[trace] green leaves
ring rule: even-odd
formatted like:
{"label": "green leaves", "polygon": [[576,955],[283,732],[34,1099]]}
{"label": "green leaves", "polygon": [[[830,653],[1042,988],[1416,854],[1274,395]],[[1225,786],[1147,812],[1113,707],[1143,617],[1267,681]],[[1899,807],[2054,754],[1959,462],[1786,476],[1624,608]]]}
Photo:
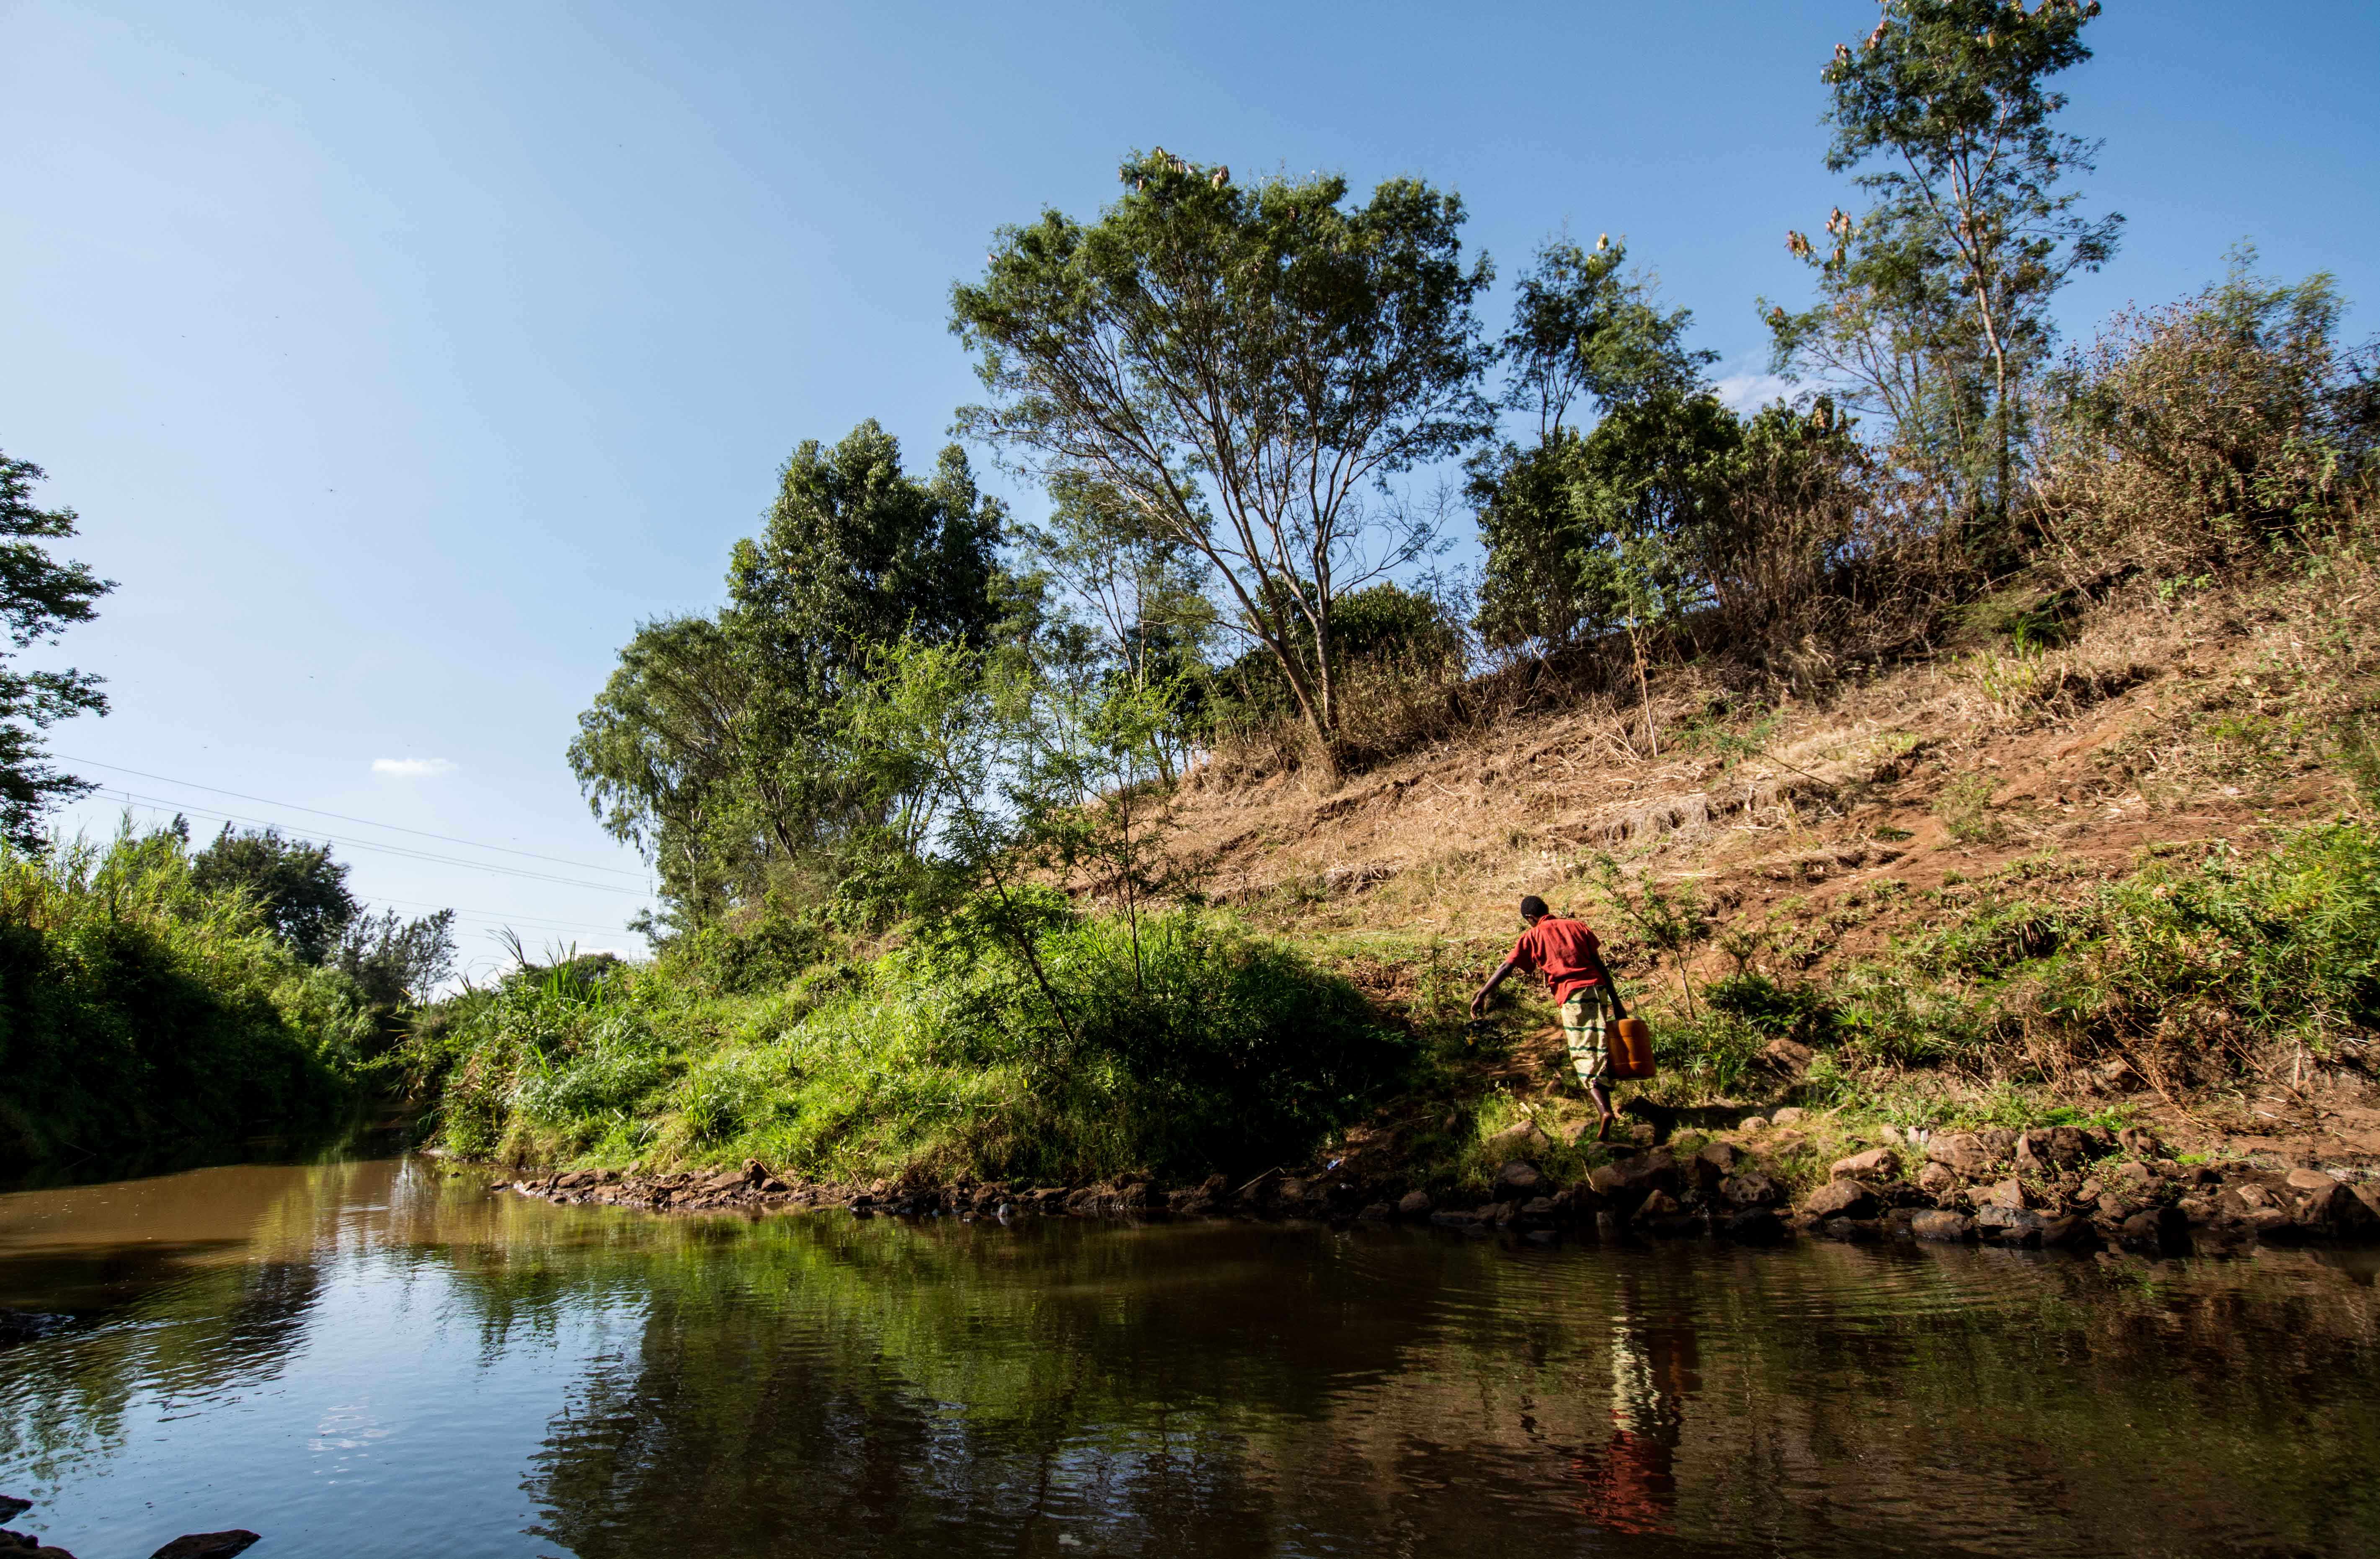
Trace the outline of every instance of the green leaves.
{"label": "green leaves", "polygon": [[1335,175],[1239,186],[1220,168],[1202,168],[1159,150],[1123,164],[1123,197],[1088,225],[1050,211],[1033,225],[1002,230],[981,282],[953,286],[953,328],[975,353],[989,401],[962,410],[959,423],[1038,475],[1096,486],[1153,535],[1195,551],[1210,567],[1239,629],[1279,659],[1298,704],[1326,750],[1335,732],[1333,612],[1339,596],[1426,554],[1436,540],[1435,517],[1395,502],[1366,505],[1361,493],[1461,448],[1488,429],[1488,408],[1476,385],[1489,356],[1470,307],[1492,275],[1486,260],[1463,263],[1460,200],[1414,180],[1390,180],[1357,206]]}
{"label": "green leaves", "polygon": [[[70,509],[40,510],[31,504],[31,488],[45,475],[38,466],[0,455],[0,623],[16,651],[55,639],[67,627],[92,619],[97,600],[115,587],[81,564],[55,560],[42,542],[73,537],[78,516]],[[22,851],[38,850],[42,843],[39,819],[47,809],[93,789],[90,783],[59,773],[47,765],[37,732],[58,720],[87,713],[104,715],[109,706],[97,676],[74,670],[26,672],[13,668],[8,652],[0,651],[0,836]]]}

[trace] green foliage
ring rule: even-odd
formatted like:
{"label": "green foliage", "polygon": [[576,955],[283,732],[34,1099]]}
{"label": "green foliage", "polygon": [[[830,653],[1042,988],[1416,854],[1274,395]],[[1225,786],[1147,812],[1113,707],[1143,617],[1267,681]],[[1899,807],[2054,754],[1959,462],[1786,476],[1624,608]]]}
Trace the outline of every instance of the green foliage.
{"label": "green foliage", "polygon": [[2374,416],[2371,351],[2346,351],[2337,338],[2345,306],[2326,274],[2291,285],[2252,275],[2253,250],[2236,250],[2226,280],[2177,305],[2119,314],[2090,348],[2071,355],[2050,382],[2057,399],[2043,505],[2046,518],[2070,558],[2101,571],[2133,563],[2166,581],[2205,579],[2296,554],[2369,494],[2380,416]]}
{"label": "green foliage", "polygon": [[77,515],[70,509],[40,510],[32,505],[31,489],[44,475],[40,467],[0,454],[0,631],[5,631],[12,649],[0,651],[0,838],[20,852],[37,852],[43,846],[38,820],[46,809],[91,790],[90,783],[59,773],[47,764],[38,733],[58,720],[87,713],[104,716],[108,707],[97,676],[70,668],[60,671],[22,671],[14,666],[15,654],[39,643],[54,643],[67,627],[92,619],[97,600],[115,587],[81,564],[56,561],[42,542],[74,536]]}
{"label": "green foliage", "polygon": [[1967,843],[1993,843],[2006,836],[2006,822],[1992,804],[1999,784],[1987,774],[1973,773],[1960,776],[1944,788],[1934,808],[1952,839]]}
{"label": "green foliage", "polygon": [[215,840],[191,859],[192,883],[201,894],[248,893],[255,899],[265,924],[305,963],[319,964],[328,957],[361,908],[346,885],[348,867],[333,859],[329,845],[285,838],[273,828],[242,832],[226,822]]}
{"label": "green foliage", "polygon": [[1340,727],[1334,614],[1342,595],[1431,552],[1438,518],[1427,505],[1366,501],[1366,490],[1461,450],[1488,426],[1477,382],[1489,355],[1471,310],[1491,269],[1462,262],[1462,202],[1415,179],[1390,179],[1357,207],[1336,175],[1236,185],[1226,169],[1198,167],[1160,150],[1128,159],[1119,171],[1127,193],[1089,225],[1049,210],[1033,225],[1002,229],[981,281],[953,288],[953,329],[978,355],[989,403],[962,411],[960,425],[1051,478],[1087,483],[1111,495],[1145,531],[1196,553],[1207,565],[1233,627],[1275,658],[1327,765]]}
{"label": "green foliage", "polygon": [[1691,884],[1664,885],[1641,875],[1632,887],[1617,860],[1609,854],[1598,854],[1588,865],[1588,875],[1621,916],[1639,932],[1653,949],[1670,959],[1678,968],[1689,1016],[1694,1016],[1695,1005],[1689,963],[1700,947],[1711,939],[1715,928],[1706,906]]}
{"label": "green foliage", "polygon": [[883,647],[904,638],[924,644],[982,645],[995,635],[1004,591],[994,560],[1003,510],[978,492],[963,453],[947,447],[929,480],[904,474],[896,440],[868,420],[832,448],[808,440],[789,458],[761,535],[737,542],[730,561],[728,603],[714,616],[659,620],[638,630],[602,693],[580,718],[569,761],[606,830],[646,851],[689,926],[735,904],[758,903],[775,876],[811,870],[872,840],[902,803],[896,775],[844,762],[838,744],[842,708]]}
{"label": "green foliage", "polygon": [[1174,911],[1129,925],[1122,915],[1079,919],[1045,903],[1035,971],[1008,940],[957,922],[824,985],[722,996],[695,992],[670,964],[613,968],[589,981],[530,969],[458,1001],[448,1023],[424,1027],[412,1052],[418,1075],[444,1086],[439,1123],[446,1145],[461,1152],[558,1151],[614,1160],[650,1153],[720,1162],[755,1155],[795,1174],[859,1178],[917,1171],[1025,1178],[1075,1177],[1141,1167],[1185,1176],[1294,1158],[1401,1080],[1414,1059],[1407,1041],[1377,1028],[1354,988],[1218,919]]}
{"label": "green foliage", "polygon": [[358,1099],[361,1058],[382,1020],[356,984],[334,969],[310,966],[267,925],[257,900],[245,892],[209,892],[198,883],[181,834],[168,829],[138,836],[126,830],[103,850],[77,842],[39,857],[0,850],[0,1073],[10,1080],[0,1112],[0,1158],[18,1162],[69,1155],[160,1156],[231,1144],[255,1135],[323,1129],[342,1122]]}
{"label": "green foliage", "polygon": [[1788,246],[1818,272],[1820,301],[1800,316],[1771,309],[1779,366],[1853,384],[1865,408],[1891,419],[1897,453],[1964,526],[1987,514],[2005,520],[2016,500],[2026,382],[2050,347],[2053,295],[2075,272],[2095,270],[2113,253],[2121,217],[2084,221],[2067,180],[2092,168],[2095,148],[2056,128],[2065,99],[2046,80],[2091,57],[2080,33],[2098,5],[2050,0],[2029,10],[2020,0],[1889,0],[1875,30],[1861,47],[1839,46],[1823,75],[1831,91],[1829,170],[1870,169],[1858,178],[1875,202],[1858,220],[1836,210],[1827,225],[1831,251],[1793,232]]}

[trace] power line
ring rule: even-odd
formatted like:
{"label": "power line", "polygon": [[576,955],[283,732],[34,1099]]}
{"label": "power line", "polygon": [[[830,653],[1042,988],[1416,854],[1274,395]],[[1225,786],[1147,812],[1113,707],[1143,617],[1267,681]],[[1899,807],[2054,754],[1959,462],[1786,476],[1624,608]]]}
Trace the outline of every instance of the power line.
{"label": "power line", "polygon": [[68,763],[98,767],[164,783],[285,809],[450,843],[580,868],[642,877],[644,873],[497,846],[276,800],[91,760],[78,760],[63,754],[52,755]]}
{"label": "power line", "polygon": [[[631,891],[619,884],[598,884],[548,874],[438,855],[404,846],[326,834],[324,839],[357,849],[386,854],[411,860],[461,867],[469,871],[617,894]],[[123,797],[126,803],[160,814],[167,810],[209,820],[274,826],[270,820],[235,814],[119,789],[112,793]],[[112,794],[103,787],[96,792],[103,797]],[[649,890],[638,896],[650,896]]]}

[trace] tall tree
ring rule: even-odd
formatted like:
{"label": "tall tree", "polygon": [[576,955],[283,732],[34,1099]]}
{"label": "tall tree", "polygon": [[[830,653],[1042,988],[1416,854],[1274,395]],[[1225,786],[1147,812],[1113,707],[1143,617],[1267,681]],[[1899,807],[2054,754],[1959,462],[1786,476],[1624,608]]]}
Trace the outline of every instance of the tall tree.
{"label": "tall tree", "polygon": [[[1823,76],[1831,90],[1829,171],[1868,168],[1858,179],[1875,204],[1857,221],[1838,211],[1828,223],[1832,251],[1794,232],[1788,246],[1821,271],[1821,304],[1799,317],[1773,311],[1780,358],[1834,368],[1868,362],[1871,391],[1908,414],[1946,413],[1988,484],[1969,508],[2006,518],[2012,498],[2024,383],[2051,346],[2050,298],[2076,271],[2095,269],[2112,254],[2122,217],[2085,220],[2070,178],[2092,170],[2096,147],[2058,129],[2054,120],[2068,100],[2046,82],[2091,56],[2081,31],[2100,8],[2097,0],[2045,0],[2029,11],[2021,0],[1887,0],[1880,22],[1860,48],[1839,45]],[[1880,349],[1846,337],[1879,329],[1903,336]],[[1980,426],[1961,426],[1968,406],[1980,412]],[[1975,364],[1971,384],[1961,384],[1962,360]]]}
{"label": "tall tree", "polygon": [[246,891],[260,905],[266,925],[306,963],[322,964],[330,955],[362,908],[346,887],[347,865],[333,860],[329,845],[287,838],[273,828],[243,832],[227,822],[214,841],[191,858],[191,881],[201,892]]}
{"label": "tall tree", "polygon": [[716,615],[647,624],[623,652],[619,667],[581,721],[568,755],[590,805],[611,833],[648,853],[679,908],[698,920],[756,890],[773,865],[798,861],[850,832],[878,824],[888,800],[873,785],[856,786],[835,753],[837,709],[883,647],[905,639],[922,644],[979,645],[991,634],[1002,609],[995,554],[1004,516],[997,501],[980,494],[963,452],[951,445],[925,481],[904,472],[898,442],[871,419],[833,446],[806,440],[786,462],[760,533],[732,549],[726,605]]}
{"label": "tall tree", "polygon": [[0,619],[12,648],[0,652],[0,836],[20,850],[35,850],[42,844],[39,820],[49,808],[95,788],[91,784],[51,768],[37,733],[61,719],[82,713],[106,714],[108,704],[98,676],[75,670],[27,672],[15,664],[18,654],[40,642],[55,642],[67,627],[92,619],[97,600],[115,587],[79,563],[58,561],[42,542],[74,536],[78,516],[69,507],[43,510],[33,506],[31,488],[45,476],[40,467],[0,455]]}
{"label": "tall tree", "polygon": [[[1479,629],[1489,647],[1559,646],[1613,623],[1608,575],[1619,529],[1609,523],[1613,506],[1644,511],[1648,493],[1657,508],[1673,489],[1658,480],[1676,467],[1678,413],[1706,422],[1703,373],[1717,354],[1685,347],[1691,311],[1661,309],[1650,279],[1625,271],[1626,247],[1600,238],[1592,251],[1565,239],[1545,245],[1519,283],[1512,325],[1500,343],[1508,375],[1504,404],[1536,415],[1538,437],[1530,446],[1508,440],[1473,459],[1470,490],[1488,557],[1480,590]],[[1626,428],[1606,432],[1600,425],[1622,416]],[[1632,490],[1624,500],[1612,499],[1615,485]],[[1651,406],[1661,415],[1630,415]]]}
{"label": "tall tree", "polygon": [[960,426],[1046,477],[1068,472],[1113,493],[1136,511],[1149,532],[1179,541],[1206,560],[1231,609],[1227,621],[1277,658],[1325,765],[1332,764],[1338,718],[1332,612],[1342,595],[1425,554],[1438,538],[1435,508],[1399,496],[1392,480],[1473,442],[1489,424],[1478,382],[1489,357],[1472,307],[1493,275],[1484,256],[1466,266],[1461,252],[1462,201],[1415,179],[1389,180],[1363,205],[1349,205],[1343,177],[1271,178],[1248,187],[1159,149],[1121,165],[1125,195],[1088,225],[1052,210],[1030,225],[1002,230],[981,282],[953,286],[953,330],[977,352],[990,403],[963,410]]}

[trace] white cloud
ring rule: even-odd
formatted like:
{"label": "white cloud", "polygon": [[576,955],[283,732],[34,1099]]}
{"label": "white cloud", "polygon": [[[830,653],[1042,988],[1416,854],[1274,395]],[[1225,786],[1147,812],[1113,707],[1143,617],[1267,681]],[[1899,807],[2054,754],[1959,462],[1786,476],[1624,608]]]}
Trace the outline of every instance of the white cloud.
{"label": "white cloud", "polygon": [[1712,388],[1723,404],[1740,413],[1751,413],[1779,398],[1791,399],[1795,392],[1794,383],[1778,374],[1748,370],[1718,379]]}
{"label": "white cloud", "polygon": [[393,758],[378,758],[371,762],[371,770],[374,773],[401,778],[422,778],[438,776],[452,772],[456,766],[446,759]]}

